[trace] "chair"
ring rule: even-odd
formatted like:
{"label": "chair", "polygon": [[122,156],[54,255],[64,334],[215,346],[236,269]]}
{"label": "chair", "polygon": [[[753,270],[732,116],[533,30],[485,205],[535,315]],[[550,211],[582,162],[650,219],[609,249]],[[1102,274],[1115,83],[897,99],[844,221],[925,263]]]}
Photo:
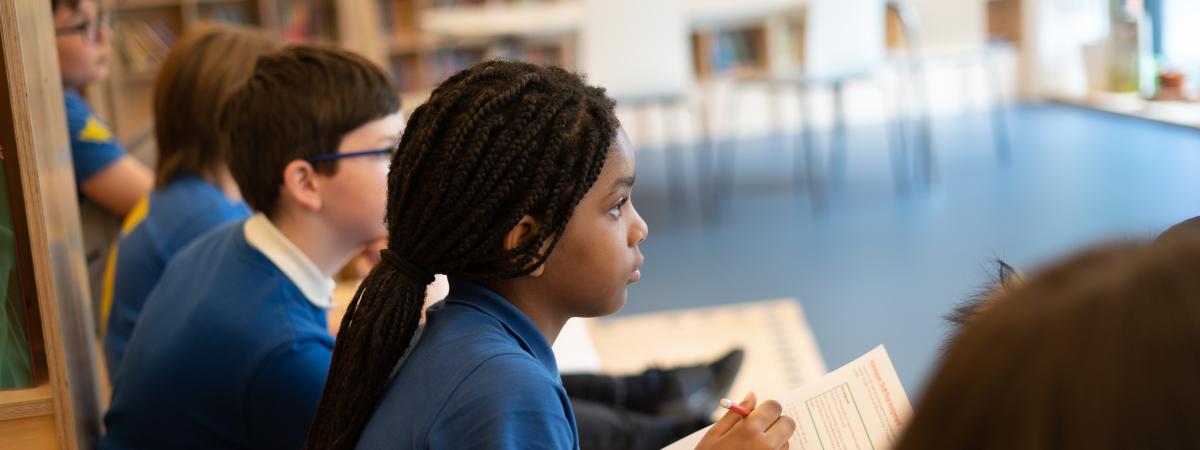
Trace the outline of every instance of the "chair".
{"label": "chair", "polygon": [[[688,106],[695,83],[690,36],[684,0],[583,0],[579,46],[579,66],[590,83],[605,87],[609,95],[621,106],[642,109],[654,106]],[[666,167],[670,191],[675,200],[682,200],[684,188],[682,156],[678,146],[668,146]],[[677,124],[670,120],[671,115],[660,109],[670,131],[678,132]],[[704,108],[697,108],[703,127],[707,127],[707,118]]]}
{"label": "chair", "polygon": [[[794,180],[803,180],[815,207],[823,206],[825,183],[818,169],[810,90],[817,87],[829,87],[834,95],[834,136],[837,140],[831,151],[831,165],[835,175],[840,174],[845,157],[845,122],[844,89],[847,82],[873,75],[888,64],[885,33],[887,9],[898,7],[884,0],[807,0],[801,13],[804,23],[803,46],[804,52],[803,65],[790,71],[739,77],[734,80],[734,86],[765,82],[773,91],[783,87],[795,87],[800,95],[803,145],[797,147],[794,158]],[[928,185],[933,162],[927,103],[922,102],[921,152],[917,168],[911,167],[906,149],[905,126],[899,120],[892,121],[892,163],[897,189],[906,189],[911,172],[916,172],[924,185]],[[710,172],[714,173],[710,202],[712,208],[719,208],[721,196],[731,189],[736,153],[736,131],[735,138],[721,148],[715,166]],[[736,92],[727,99],[726,115],[736,115],[737,99]],[[911,22],[902,20],[907,35],[915,37]],[[902,100],[899,96],[891,103],[884,93],[885,101],[898,110]],[[908,69],[922,71],[921,65],[910,62]],[[924,93],[918,93],[919,99],[924,100]],[[905,39],[912,45],[916,39]],[[910,46],[908,54],[914,54]]]}
{"label": "chair", "polygon": [[901,12],[911,17],[912,22],[919,20],[920,45],[919,50],[922,56],[935,55],[960,59],[966,63],[979,62],[983,69],[989,97],[992,103],[990,107],[994,150],[1000,164],[1007,164],[1011,157],[1011,153],[1007,122],[1007,106],[988,41],[987,0],[957,0],[949,2],[942,0],[907,0],[901,4]]}

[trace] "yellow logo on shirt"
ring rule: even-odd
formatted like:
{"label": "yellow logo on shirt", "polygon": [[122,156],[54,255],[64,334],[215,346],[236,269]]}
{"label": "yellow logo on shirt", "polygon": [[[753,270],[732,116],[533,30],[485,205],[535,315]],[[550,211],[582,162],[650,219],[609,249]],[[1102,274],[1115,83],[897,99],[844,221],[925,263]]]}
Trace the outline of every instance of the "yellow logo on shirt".
{"label": "yellow logo on shirt", "polygon": [[78,135],[78,139],[83,141],[97,143],[108,143],[112,138],[112,133],[107,127],[94,116],[89,116],[85,126]]}

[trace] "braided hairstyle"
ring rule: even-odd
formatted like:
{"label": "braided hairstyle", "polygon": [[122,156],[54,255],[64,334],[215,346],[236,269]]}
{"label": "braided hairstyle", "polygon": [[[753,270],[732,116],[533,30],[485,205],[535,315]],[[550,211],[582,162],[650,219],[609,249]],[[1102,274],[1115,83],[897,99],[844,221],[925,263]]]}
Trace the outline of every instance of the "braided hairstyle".
{"label": "braided hairstyle", "polygon": [[[409,346],[421,316],[426,287],[435,272],[480,282],[520,277],[537,269],[555,248],[577,204],[597,180],[619,127],[612,101],[601,88],[586,85],[582,77],[559,68],[508,61],[488,61],[459,72],[435,88],[429,100],[414,111],[390,167],[386,219],[390,239],[382,263],[375,267],[359,287],[343,318],[324,392],[306,443],[308,449],[352,449],[385,390],[392,371]],[[506,252],[502,240],[526,214],[537,218],[544,224],[534,238]]]}

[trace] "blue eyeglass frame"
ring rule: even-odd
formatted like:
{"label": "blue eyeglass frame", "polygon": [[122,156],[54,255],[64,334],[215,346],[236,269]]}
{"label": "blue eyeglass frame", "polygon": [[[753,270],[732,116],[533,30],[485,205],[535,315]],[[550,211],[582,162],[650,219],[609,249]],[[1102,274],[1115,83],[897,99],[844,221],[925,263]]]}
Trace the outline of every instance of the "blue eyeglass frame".
{"label": "blue eyeglass frame", "polygon": [[396,150],[396,146],[383,149],[369,150],[345,153],[330,153],[311,156],[303,159],[310,163],[325,161],[332,161],[349,158],[375,156],[391,156]]}
{"label": "blue eyeglass frame", "polygon": [[86,19],[77,25],[55,28],[55,32],[56,36],[67,36],[77,34],[82,35],[88,43],[97,43],[102,28],[111,27],[111,15],[105,11],[98,11],[96,19]]}

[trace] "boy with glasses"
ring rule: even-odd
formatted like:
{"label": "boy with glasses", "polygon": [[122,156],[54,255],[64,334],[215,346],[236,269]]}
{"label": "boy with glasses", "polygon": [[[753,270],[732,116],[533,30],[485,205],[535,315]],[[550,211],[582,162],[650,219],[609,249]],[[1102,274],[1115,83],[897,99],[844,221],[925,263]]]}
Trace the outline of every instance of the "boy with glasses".
{"label": "boy with glasses", "polygon": [[229,169],[247,205],[256,212],[251,218],[223,225],[191,242],[171,259],[140,313],[114,384],[111,408],[105,418],[108,434],[100,443],[100,449],[163,448],[300,448],[307,433],[328,372],[333,345],[326,318],[334,286],[332,276],[366,245],[385,237],[384,216],[389,159],[404,125],[398,94],[385,72],[361,57],[344,51],[314,47],[293,47],[262,56],[246,83],[226,100],[220,128],[226,136]]}
{"label": "boy with glasses", "polygon": [[96,117],[81,93],[85,87],[107,77],[111,59],[110,39],[111,31],[95,0],[51,0],[56,36],[56,44],[62,80],[75,177],[79,194],[84,243],[93,298],[97,298],[106,251],[117,235],[120,221],[153,186],[153,174],[144,164],[126,154],[105,124]]}

